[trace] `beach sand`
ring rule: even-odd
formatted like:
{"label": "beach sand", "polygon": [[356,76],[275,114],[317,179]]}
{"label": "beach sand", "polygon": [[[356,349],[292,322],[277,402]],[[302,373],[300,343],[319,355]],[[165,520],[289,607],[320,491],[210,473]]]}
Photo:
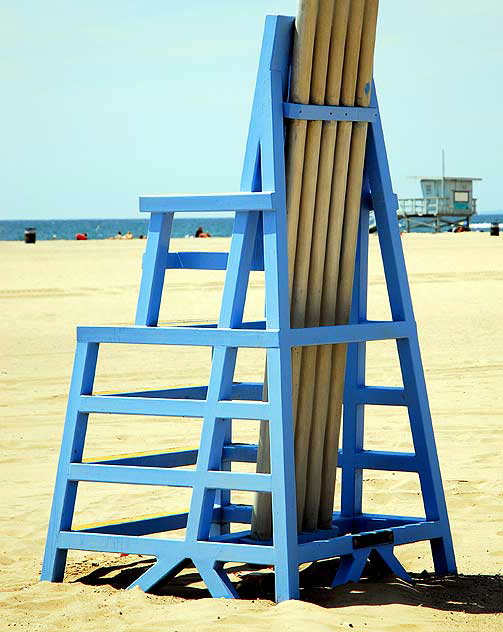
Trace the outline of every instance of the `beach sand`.
{"label": "beach sand", "polygon": [[[301,600],[274,605],[270,599],[212,600],[191,569],[175,583],[163,585],[155,596],[121,589],[149,562],[148,558],[71,552],[64,584],[38,583],[72,365],[76,325],[117,325],[133,323],[145,241],[40,242],[35,245],[0,242],[0,334],[2,349],[0,364],[2,435],[0,463],[2,480],[0,608],[0,630],[58,631],[63,630],[137,631],[262,630],[387,630],[493,631],[503,629],[503,548],[502,503],[503,337],[500,330],[503,295],[503,238],[492,238],[487,234],[403,235],[403,239],[460,576],[441,580],[425,574],[413,588],[399,581],[365,582],[327,590],[306,571]],[[201,384],[207,381],[210,355],[208,349],[133,347],[103,347],[98,367],[97,392]],[[85,457],[198,445],[200,421],[116,416],[91,416]],[[75,524],[186,509],[189,498],[188,490],[83,484],[78,497]],[[211,320],[217,316],[223,272],[175,271],[168,273],[162,321]],[[365,510],[421,514],[421,505],[416,475],[365,472]],[[368,415],[366,447],[396,450],[410,449],[411,443],[404,411],[375,408]],[[369,343],[368,384],[401,384],[393,343]],[[389,316],[376,238],[371,236],[370,318]],[[414,544],[397,551],[406,568],[414,573],[433,570],[427,544]],[[260,380],[263,366],[263,353],[241,352],[237,377]],[[261,273],[253,273],[246,317],[260,318],[263,313]],[[171,249],[227,249],[229,240],[213,239],[200,242],[178,239]],[[257,424],[236,425],[237,439],[255,440]],[[236,494],[235,500],[250,500],[249,496]],[[331,570],[322,564],[319,575]]]}

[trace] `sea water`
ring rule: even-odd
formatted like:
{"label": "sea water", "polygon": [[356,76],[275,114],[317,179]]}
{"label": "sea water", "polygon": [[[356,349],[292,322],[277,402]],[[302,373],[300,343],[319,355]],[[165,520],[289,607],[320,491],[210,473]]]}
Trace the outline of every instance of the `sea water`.
{"label": "sea water", "polygon": [[[25,219],[0,221],[0,241],[24,241],[24,229],[29,228],[35,228],[38,240],[74,240],[77,233],[87,233],[89,239],[105,239],[115,236],[120,231],[123,235],[129,231],[136,237],[146,236],[148,229],[148,219],[123,218],[125,219],[95,219],[35,220]],[[192,237],[199,226],[214,237],[228,237],[232,234],[233,217],[226,217],[210,218],[203,218],[175,218],[173,228],[173,237]],[[472,231],[478,231],[489,232],[491,223],[498,222],[503,229],[503,213],[474,215],[469,221]],[[416,232],[430,232],[426,229],[418,228]]]}
{"label": "sea water", "polygon": [[[0,221],[0,241],[9,241],[24,240],[24,231],[27,227],[36,229],[37,240],[74,240],[77,233],[87,233],[88,239],[107,239],[116,235],[120,231],[123,235],[130,231],[135,238],[148,235],[148,218],[142,219],[127,218],[119,219],[29,220],[31,219]],[[205,231],[216,237],[223,237],[230,236],[232,232],[233,218],[205,218],[188,219],[182,218],[174,218],[172,237],[192,237],[197,229],[202,226]]]}

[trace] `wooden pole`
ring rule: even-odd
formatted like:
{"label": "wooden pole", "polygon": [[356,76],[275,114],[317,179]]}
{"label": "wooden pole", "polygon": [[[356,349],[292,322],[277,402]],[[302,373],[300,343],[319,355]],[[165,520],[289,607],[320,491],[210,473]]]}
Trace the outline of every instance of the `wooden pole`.
{"label": "wooden pole", "polygon": [[[307,131],[307,120],[291,120],[287,129],[286,150],[287,227],[290,296],[292,291],[303,178],[304,159]],[[305,104],[309,103],[315,34],[320,0],[300,0],[295,28],[290,86],[290,101]],[[272,514],[270,493],[257,493],[255,499],[251,528],[252,537],[259,539],[269,539],[272,533]],[[260,426],[259,444],[257,462],[257,472],[270,473],[270,450],[268,422],[262,422]]]}
{"label": "wooden pole", "polygon": [[[320,318],[324,270],[329,222],[330,201],[337,133],[337,121],[328,121],[322,123],[321,132],[320,152],[310,254],[307,290],[307,302],[304,326],[309,327],[320,326]],[[317,422],[313,415],[314,384],[315,383],[317,347],[307,347],[302,349],[295,442],[297,498],[299,527],[304,526],[309,522],[304,510],[308,505],[306,494],[310,445],[310,437]],[[331,27],[328,66],[325,93],[325,104],[330,105],[339,105],[341,89],[345,42],[348,23],[350,0],[337,0],[334,4],[334,15]]]}
{"label": "wooden pole", "polygon": [[[320,158],[322,135],[322,121],[308,121],[299,223],[291,300],[291,327],[300,328],[306,325],[307,304],[311,297],[311,285],[309,280],[310,260],[313,245],[313,226],[315,217],[319,168],[323,168]],[[298,528],[302,528],[308,450],[311,420],[311,411],[305,403],[310,401],[312,385],[302,368],[303,358],[302,347],[292,348],[292,381],[293,411],[295,435],[295,457]],[[332,26],[334,11],[334,0],[320,0],[313,58],[313,66],[310,97],[310,103],[324,105],[326,87]],[[303,408],[299,410],[299,403],[304,404]]]}
{"label": "wooden pole", "polygon": [[[337,325],[348,323],[351,306],[357,239],[360,212],[364,162],[368,124],[359,122],[353,125],[352,133],[341,251],[335,320]],[[325,434],[319,516],[319,527],[328,528],[332,522],[338,448],[344,385],[347,345],[342,344],[333,346],[332,374],[326,430]],[[368,107],[370,103],[378,7],[378,0],[366,0],[365,5],[359,62],[356,95],[356,106]]]}
{"label": "wooden pole", "polygon": [[[331,182],[330,209],[325,260],[324,265],[320,322],[322,326],[335,325],[335,320],[340,254],[343,230],[344,212],[352,127],[352,123],[338,122],[334,166]],[[317,529],[320,499],[325,435],[327,420],[332,369],[332,347],[324,345],[316,349],[316,378],[314,383],[313,426],[310,439],[304,527],[307,531]],[[364,0],[351,0],[345,45],[340,101],[342,105],[350,106],[354,105],[357,81],[359,54],[361,41],[364,11]]]}

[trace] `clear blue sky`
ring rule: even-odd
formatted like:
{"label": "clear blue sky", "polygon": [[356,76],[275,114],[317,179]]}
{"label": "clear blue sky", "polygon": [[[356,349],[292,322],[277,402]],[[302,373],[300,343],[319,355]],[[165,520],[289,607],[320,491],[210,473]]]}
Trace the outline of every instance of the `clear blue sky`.
{"label": "clear blue sky", "polygon": [[[39,218],[128,217],[137,214],[137,196],[142,193],[228,191],[238,187],[264,17],[268,13],[296,14],[297,0],[81,0],[0,0],[1,128],[0,155],[0,219]],[[502,209],[502,161],[503,47],[501,36],[503,6],[499,0],[425,0],[421,1],[382,0],[376,58],[376,74],[395,189],[400,196],[419,196],[419,184],[407,176],[440,174],[441,147],[446,147],[448,175],[481,176],[476,191],[481,212]]]}

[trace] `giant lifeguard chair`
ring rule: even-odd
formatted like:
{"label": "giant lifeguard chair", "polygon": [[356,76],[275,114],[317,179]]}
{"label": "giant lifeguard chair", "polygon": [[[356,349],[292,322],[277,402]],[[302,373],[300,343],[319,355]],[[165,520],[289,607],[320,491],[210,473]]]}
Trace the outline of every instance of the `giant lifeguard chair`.
{"label": "giant lifeguard chair", "polygon": [[[294,18],[270,15],[266,23],[240,193],[229,194],[141,197],[140,210],[151,215],[135,326],[78,327],[74,367],[41,579],[62,582],[68,549],[153,555],[157,561],[131,585],[147,590],[178,573],[185,565],[194,564],[213,597],[238,597],[223,565],[238,562],[275,567],[276,600],[299,598],[299,565],[316,560],[341,558],[333,585],[359,580],[369,555],[378,556],[389,570],[406,579],[410,579],[395,555],[395,547],[422,540],[430,542],[437,574],[455,573],[456,567],[396,212],[399,204],[392,188],[375,89],[369,107],[302,105],[289,101],[289,78]],[[289,306],[284,139],[286,119],[365,122],[369,123],[350,324],[292,329]],[[328,529],[297,533],[292,409],[291,347],[338,344],[349,345],[344,400],[343,440],[338,463],[342,473],[340,504]],[[210,384],[197,387],[100,395],[92,392],[99,348],[102,343],[144,345],[187,345],[212,347]],[[203,418],[200,444],[189,450],[94,460],[82,460],[89,413]],[[78,485],[81,481],[191,487],[193,496],[187,511],[80,528],[72,524]],[[190,326],[157,326],[166,269],[182,268],[227,270],[219,323]],[[236,213],[230,253],[168,253],[173,216],[174,212],[227,211]],[[363,473],[365,469],[417,473],[425,509],[422,516],[371,514],[363,511]],[[372,405],[404,407],[408,413],[415,451],[408,453],[364,449],[364,407]],[[367,316],[369,210],[375,213],[392,315],[389,321],[370,321]],[[396,340],[404,386],[386,387],[365,383],[366,343],[378,340]],[[258,445],[234,443],[231,426],[249,419],[269,421],[271,473],[232,472],[232,462],[256,462]],[[273,517],[272,540],[251,539],[252,506],[231,503],[230,489],[270,493]],[[266,349],[268,398],[263,399],[264,383],[236,383],[233,379],[237,350],[246,347]],[[243,323],[243,312],[250,270],[265,271],[265,320]],[[186,529],[182,540],[169,537],[169,531]]]}

